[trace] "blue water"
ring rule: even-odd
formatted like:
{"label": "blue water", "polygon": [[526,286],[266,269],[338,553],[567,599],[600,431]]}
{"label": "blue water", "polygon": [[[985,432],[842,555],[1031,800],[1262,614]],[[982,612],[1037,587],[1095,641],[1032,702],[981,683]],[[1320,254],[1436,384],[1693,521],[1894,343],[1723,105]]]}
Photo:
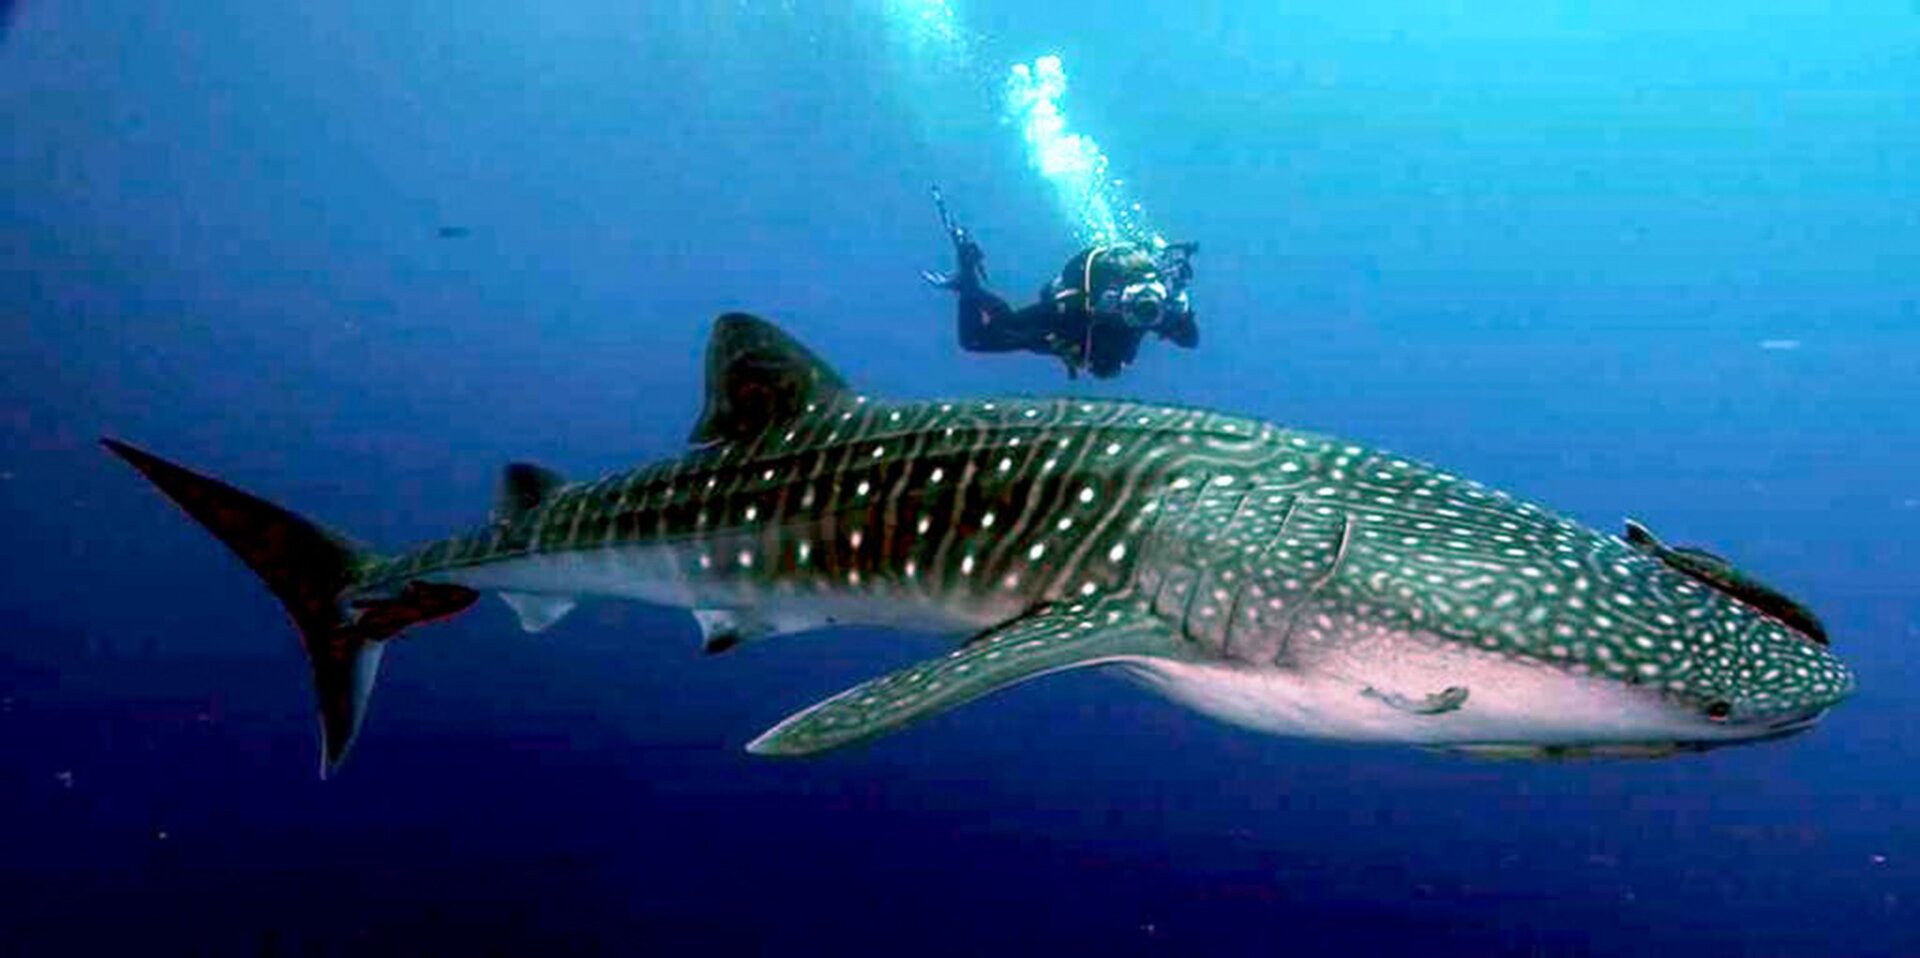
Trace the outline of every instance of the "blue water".
{"label": "blue water", "polygon": [[[1492,954],[1919,955],[1920,567],[1920,14],[1907,2],[1620,5],[1498,4],[955,3],[970,34],[964,63],[935,66],[898,34],[903,3],[342,2],[299,5],[25,1],[0,26],[0,563],[0,954]],[[706,324],[729,308],[775,318],[872,392],[905,396],[1075,392],[1202,404],[1349,436],[1433,461],[1609,529],[1630,513],[1673,540],[1710,544],[1817,609],[1862,691],[1810,735],[1657,763],[1528,765],[1268,738],[1220,726],[1101,675],[1058,675],[819,762],[757,761],[739,746],[793,708],[941,648],[930,639],[845,631],[703,657],[684,614],[598,603],[531,639],[498,604],[408,636],[392,651],[362,744],[340,778],[320,783],[302,654],[275,601],[221,548],[92,444],[100,433],[126,437],[387,548],[434,536],[484,516],[500,464],[526,457],[580,476],[676,454],[695,413]],[[1073,251],[1072,228],[995,109],[992,84],[1007,64],[1049,52],[1072,70],[1071,112],[1169,236],[1199,239],[1200,350],[1151,344],[1122,381],[1067,383],[1046,359],[958,354],[948,302],[916,279],[948,256],[925,195],[937,179],[985,244],[997,284],[1024,296]]]}

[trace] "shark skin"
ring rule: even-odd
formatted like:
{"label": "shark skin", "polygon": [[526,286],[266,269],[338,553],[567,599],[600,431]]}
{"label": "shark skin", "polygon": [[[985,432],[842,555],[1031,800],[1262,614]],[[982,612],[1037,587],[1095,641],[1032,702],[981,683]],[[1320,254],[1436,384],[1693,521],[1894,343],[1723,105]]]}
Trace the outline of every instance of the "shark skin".
{"label": "shark skin", "polygon": [[395,557],[374,557],[286,511],[114,440],[107,443],[237,551],[287,603],[314,659],[327,772],[339,764],[360,725],[381,646],[408,625],[460,612],[480,592],[501,592],[530,632],[550,626],[583,597],[621,598],[694,610],[714,651],[773,635],[853,622],[969,637],[950,653],[862,684],[791,715],[747,746],[760,755],[808,755],[862,741],[1024,680],[1068,668],[1108,666],[1212,718],[1275,734],[1532,756],[1657,755],[1781,737],[1806,729],[1855,688],[1853,673],[1822,643],[1636,546],[1453,474],[1359,444],[1200,409],[1055,397],[891,402],[856,394],[826,365],[769,323],[736,313],[719,319],[710,346],[707,406],[687,456],[579,483],[524,463],[509,467],[490,521]]}

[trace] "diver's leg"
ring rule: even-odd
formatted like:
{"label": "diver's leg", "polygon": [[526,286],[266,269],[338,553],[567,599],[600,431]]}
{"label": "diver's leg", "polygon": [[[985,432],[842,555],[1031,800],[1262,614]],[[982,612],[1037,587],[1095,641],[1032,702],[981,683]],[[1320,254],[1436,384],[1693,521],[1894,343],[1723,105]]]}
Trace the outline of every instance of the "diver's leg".
{"label": "diver's leg", "polygon": [[1004,352],[1025,348],[1026,340],[1010,321],[1015,313],[1003,298],[985,288],[984,253],[963,229],[953,230],[957,268],[950,274],[925,273],[928,282],[957,294],[957,334],[962,349],[975,352]]}
{"label": "diver's leg", "polygon": [[959,341],[964,350],[976,352],[1005,352],[1026,348],[1029,337],[1024,334],[1021,326],[1013,322],[1014,312],[1002,298],[983,288],[975,286],[958,290],[957,307],[957,329]]}

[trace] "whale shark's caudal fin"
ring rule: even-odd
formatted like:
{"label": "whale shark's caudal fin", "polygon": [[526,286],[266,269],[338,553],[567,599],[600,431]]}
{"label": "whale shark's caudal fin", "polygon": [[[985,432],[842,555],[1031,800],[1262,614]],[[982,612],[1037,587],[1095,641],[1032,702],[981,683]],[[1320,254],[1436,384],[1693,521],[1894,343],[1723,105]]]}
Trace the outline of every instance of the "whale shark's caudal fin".
{"label": "whale shark's caudal fin", "polygon": [[751,440],[773,427],[795,419],[812,407],[823,408],[854,401],[846,384],[836,372],[804,346],[767,321],[745,314],[730,312],[717,320],[708,344],[705,407],[689,438],[693,444],[702,445]]}
{"label": "whale shark's caudal fin", "polygon": [[332,773],[345,758],[361,726],[381,658],[384,640],[410,625],[451,615],[469,606],[477,595],[462,587],[413,582],[391,597],[343,602],[343,596],[379,560],[340,537],[283,508],[117,440],[102,439],[104,447],[131,465],[244,561],[282,603],[300,632],[309,662],[318,703],[323,751],[322,776]]}
{"label": "whale shark's caudal fin", "polygon": [[748,752],[773,756],[807,756],[885,735],[910,723],[1041,675],[1074,668],[1148,657],[1182,660],[1189,656],[1182,641],[1137,599],[1109,598],[1046,606],[1030,615],[983,634],[950,654],[918,663],[861,684],[788,717],[748,744]]}

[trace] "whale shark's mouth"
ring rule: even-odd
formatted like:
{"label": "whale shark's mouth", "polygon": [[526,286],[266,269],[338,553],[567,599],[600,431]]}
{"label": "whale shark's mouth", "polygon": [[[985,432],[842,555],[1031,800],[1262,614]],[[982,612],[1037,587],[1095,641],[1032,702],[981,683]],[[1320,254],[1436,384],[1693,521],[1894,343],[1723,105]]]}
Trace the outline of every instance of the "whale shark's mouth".
{"label": "whale shark's mouth", "polygon": [[1793,717],[1769,725],[1749,735],[1718,739],[1657,741],[1652,742],[1573,744],[1489,743],[1469,743],[1430,747],[1432,751],[1448,752],[1492,760],[1538,761],[1637,760],[1661,759],[1683,754],[1701,753],[1725,747],[1751,744],[1788,738],[1806,731],[1818,723],[1827,711],[1823,709],[1809,715]]}
{"label": "whale shark's mouth", "polygon": [[1660,759],[1680,754],[1703,752],[1734,742],[1683,741],[1647,743],[1616,743],[1585,745],[1545,745],[1493,743],[1456,745],[1435,747],[1431,750],[1490,760],[1531,761],[1636,760]]}

